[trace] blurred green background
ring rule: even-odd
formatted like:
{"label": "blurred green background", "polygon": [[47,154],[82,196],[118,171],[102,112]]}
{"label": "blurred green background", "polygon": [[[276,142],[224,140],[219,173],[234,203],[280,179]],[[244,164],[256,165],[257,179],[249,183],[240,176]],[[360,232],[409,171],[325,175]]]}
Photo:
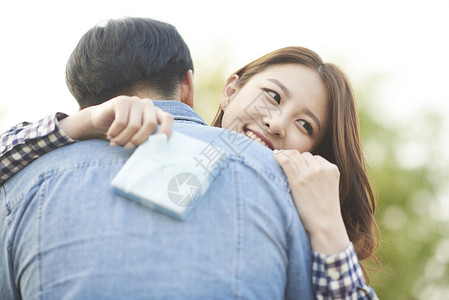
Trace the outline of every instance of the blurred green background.
{"label": "blurred green background", "polygon": [[[376,94],[381,87],[383,78],[377,74],[369,74],[354,84],[359,110],[363,147],[377,198],[376,218],[380,231],[380,245],[378,255],[382,270],[369,272],[371,285],[376,291],[380,299],[408,300],[412,299],[435,300],[449,299],[449,208],[449,191],[447,187],[448,177],[448,163],[444,159],[445,130],[443,130],[444,117],[437,107],[432,108],[395,123],[385,121],[377,104]],[[225,71],[229,60],[222,54],[215,57],[214,64],[210,64],[207,59],[197,59],[195,79],[196,101],[195,110],[210,124],[218,107],[222,88],[228,75]],[[345,65],[339,65],[345,70]]]}

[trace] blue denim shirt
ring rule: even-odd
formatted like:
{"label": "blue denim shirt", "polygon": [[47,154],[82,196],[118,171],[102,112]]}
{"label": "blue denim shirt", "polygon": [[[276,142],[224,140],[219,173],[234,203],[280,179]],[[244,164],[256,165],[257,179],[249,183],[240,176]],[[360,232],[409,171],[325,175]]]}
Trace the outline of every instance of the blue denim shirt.
{"label": "blue denim shirt", "polygon": [[[237,133],[207,126],[195,112],[182,103],[171,101],[156,101],[155,104],[175,116],[174,129],[207,142],[226,151],[229,159],[204,196],[186,220],[179,221],[141,206],[114,193],[109,183],[133,151],[109,146],[106,141],[96,140],[84,141],[57,149],[39,158],[3,185],[0,190],[0,299],[128,299],[313,299],[311,276],[311,257],[309,241],[292,201],[285,176],[273,158],[270,150]],[[204,159],[205,167],[210,153]]]}

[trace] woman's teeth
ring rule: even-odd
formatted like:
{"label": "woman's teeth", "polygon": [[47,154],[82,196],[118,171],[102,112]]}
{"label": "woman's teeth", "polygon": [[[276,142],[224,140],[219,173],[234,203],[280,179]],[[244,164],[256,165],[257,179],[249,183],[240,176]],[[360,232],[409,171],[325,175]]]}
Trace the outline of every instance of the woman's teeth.
{"label": "woman's teeth", "polygon": [[251,131],[250,130],[246,130],[246,135],[252,139],[253,140],[259,143],[268,148],[269,148],[267,144],[263,141],[255,134]]}

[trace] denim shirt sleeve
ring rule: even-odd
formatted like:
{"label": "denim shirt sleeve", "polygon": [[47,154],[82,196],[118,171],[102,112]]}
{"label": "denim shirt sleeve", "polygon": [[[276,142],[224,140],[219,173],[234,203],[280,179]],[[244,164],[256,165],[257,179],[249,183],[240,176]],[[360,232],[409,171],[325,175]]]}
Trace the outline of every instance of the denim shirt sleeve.
{"label": "denim shirt sleeve", "polygon": [[11,128],[0,136],[0,185],[2,185],[10,178],[29,164],[44,154],[57,148],[75,142],[71,138],[66,135],[60,127],[58,121],[68,116],[62,113],[55,113],[44,118],[34,123],[23,122]]}

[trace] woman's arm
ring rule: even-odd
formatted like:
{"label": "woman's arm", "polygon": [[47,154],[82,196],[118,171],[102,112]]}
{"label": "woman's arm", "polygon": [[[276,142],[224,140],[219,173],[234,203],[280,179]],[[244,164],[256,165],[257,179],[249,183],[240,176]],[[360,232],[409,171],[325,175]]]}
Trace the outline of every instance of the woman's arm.
{"label": "woman's arm", "polygon": [[300,153],[295,150],[282,150],[274,152],[274,157],[283,169],[287,177],[295,205],[302,222],[309,235],[313,252],[313,272],[312,277],[317,299],[353,299],[356,294],[358,299],[378,299],[373,289],[366,285],[361,267],[347,233],[340,210],[339,193],[339,182],[340,176],[338,167],[319,156],[315,156],[309,153]]}
{"label": "woman's arm", "polygon": [[120,96],[98,105],[84,109],[70,116],[60,113],[53,114],[35,123],[21,123],[0,135],[0,185],[4,184],[11,177],[37,158],[52,150],[79,140],[93,138],[109,138],[111,145],[122,145],[129,148],[138,146],[146,140],[156,129],[157,125],[160,126],[158,132],[170,135],[173,123],[173,117],[169,114],[154,106],[151,100],[125,96]]}
{"label": "woman's arm", "polygon": [[152,133],[156,131],[157,126],[160,125],[158,133],[163,133],[169,136],[171,132],[173,121],[172,115],[154,106],[153,101],[149,99],[141,99],[137,97],[123,96],[119,96],[99,105],[86,108],[73,115],[61,120],[60,125],[62,130],[71,138],[77,140],[96,138],[110,139],[111,145],[121,145],[127,148],[135,147],[143,143]]}

